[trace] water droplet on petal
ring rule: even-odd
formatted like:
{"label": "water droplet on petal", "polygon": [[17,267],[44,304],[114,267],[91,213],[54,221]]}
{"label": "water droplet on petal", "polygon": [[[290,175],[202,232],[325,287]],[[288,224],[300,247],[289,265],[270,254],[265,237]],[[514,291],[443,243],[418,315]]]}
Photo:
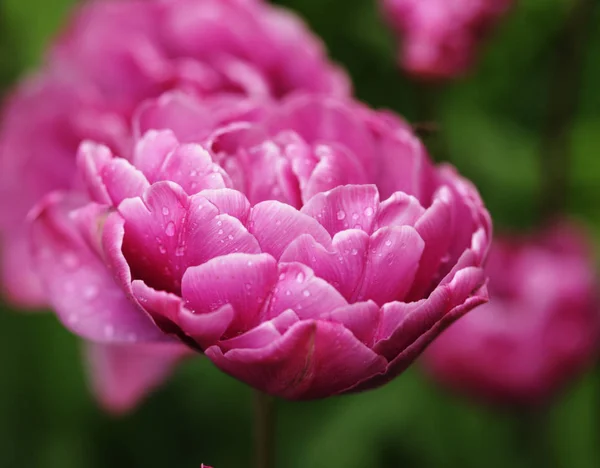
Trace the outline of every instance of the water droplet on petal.
{"label": "water droplet on petal", "polygon": [[246,290],[248,290],[248,291],[252,289],[252,284],[248,283],[246,283],[245,286]]}
{"label": "water droplet on petal", "polygon": [[299,272],[296,277],[296,281],[299,283],[301,283],[305,280],[305,276],[304,273],[300,272]]}
{"label": "water droplet on petal", "polygon": [[337,218],[338,220],[342,220],[345,219],[346,215],[346,213],[342,210],[341,210],[337,212]]}
{"label": "water droplet on petal", "polygon": [[358,213],[353,213],[352,218],[352,219],[356,221],[357,219],[358,221],[359,217]]}
{"label": "water droplet on petal", "polygon": [[228,234],[228,239],[231,240],[235,239],[234,238],[234,236],[230,234],[229,236]]}
{"label": "water droplet on petal", "polygon": [[284,280],[286,276],[285,273],[281,273],[279,276],[279,280]]}
{"label": "water droplet on petal", "polygon": [[311,295],[310,291],[308,290],[304,290],[303,292],[303,296],[308,297]]}
{"label": "water droplet on petal", "polygon": [[170,221],[167,225],[165,230],[165,234],[170,237],[173,237],[175,234],[175,225],[173,221]]}
{"label": "water droplet on petal", "polygon": [[286,290],[285,293],[286,296],[290,296],[291,295],[291,291],[290,290]]}
{"label": "water droplet on petal", "polygon": [[391,240],[387,240],[385,243],[385,244],[387,247],[391,247],[392,243],[392,241]]}
{"label": "water droplet on petal", "polygon": [[159,245],[158,249],[161,254],[166,254],[167,251],[165,247],[161,244],[162,245]]}
{"label": "water droplet on petal", "polygon": [[175,250],[175,254],[177,257],[181,257],[184,256],[185,252],[185,248],[184,246],[180,246]]}
{"label": "water droplet on petal", "polygon": [[162,208],[162,212],[165,216],[169,215],[169,210],[166,206]]}
{"label": "water droplet on petal", "polygon": [[353,248],[350,253],[352,254],[350,255],[356,256],[358,254],[358,250],[355,248]]}
{"label": "water droplet on petal", "polygon": [[371,207],[366,207],[364,211],[365,216],[370,217],[374,214],[374,209]]}

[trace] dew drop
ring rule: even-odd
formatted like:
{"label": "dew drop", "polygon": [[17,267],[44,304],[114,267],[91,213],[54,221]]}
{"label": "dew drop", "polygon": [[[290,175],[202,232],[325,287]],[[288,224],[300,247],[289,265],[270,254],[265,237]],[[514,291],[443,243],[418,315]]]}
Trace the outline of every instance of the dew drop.
{"label": "dew drop", "polygon": [[162,208],[162,212],[165,216],[169,215],[170,212],[168,208],[166,206]]}
{"label": "dew drop", "polygon": [[374,214],[374,209],[371,207],[366,207],[364,211],[365,216],[370,217]]}
{"label": "dew drop", "polygon": [[229,236],[228,234],[228,239],[231,240],[235,239],[234,238],[234,236],[230,234]]}
{"label": "dew drop", "polygon": [[245,286],[246,290],[248,290],[248,291],[252,289],[252,284],[248,283],[246,283]]}
{"label": "dew drop", "polygon": [[184,246],[180,246],[175,250],[175,254],[177,257],[181,257],[184,256],[185,252],[185,248]]}
{"label": "dew drop", "polygon": [[195,170],[191,170],[193,171],[190,171],[189,175],[192,177],[198,176],[197,175],[197,171]]}
{"label": "dew drop", "polygon": [[303,292],[303,296],[306,297],[310,297],[311,294],[309,290],[304,290]]}
{"label": "dew drop", "polygon": [[286,296],[291,296],[291,292],[290,290],[286,290],[285,293]]}
{"label": "dew drop", "polygon": [[222,221],[220,220],[216,222],[217,226],[222,226]]}
{"label": "dew drop", "polygon": [[357,219],[358,221],[359,217],[358,213],[353,213],[352,218],[352,219],[356,221]]}
{"label": "dew drop", "polygon": [[161,254],[166,254],[167,251],[165,247],[161,244],[162,245],[159,245],[158,249]]}
{"label": "dew drop", "polygon": [[352,254],[350,255],[356,256],[358,254],[358,250],[355,248],[353,248],[350,253]]}
{"label": "dew drop", "polygon": [[385,243],[385,244],[387,247],[391,247],[392,243],[392,241],[391,240],[387,240]]}
{"label": "dew drop", "polygon": [[299,283],[301,283],[305,280],[305,276],[304,273],[300,272],[299,272],[296,277],[296,281]]}
{"label": "dew drop", "polygon": [[224,233],[223,229],[219,229],[218,232],[219,235],[222,235]]}
{"label": "dew drop", "polygon": [[280,281],[285,279],[286,277],[285,273],[282,273],[279,275],[279,279]]}
{"label": "dew drop", "polygon": [[253,267],[253,262],[252,261],[248,261],[247,264],[247,266],[251,267],[252,265]]}
{"label": "dew drop", "polygon": [[346,215],[346,213],[342,210],[341,210],[337,212],[337,218],[338,220],[342,220],[345,219]]}
{"label": "dew drop", "polygon": [[175,225],[173,221],[170,221],[167,225],[165,230],[165,234],[170,237],[173,237],[175,234]]}

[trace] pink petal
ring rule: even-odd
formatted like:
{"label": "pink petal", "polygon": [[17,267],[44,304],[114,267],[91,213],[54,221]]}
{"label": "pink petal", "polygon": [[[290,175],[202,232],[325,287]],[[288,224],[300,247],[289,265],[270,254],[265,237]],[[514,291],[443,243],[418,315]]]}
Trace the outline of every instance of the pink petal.
{"label": "pink petal", "polygon": [[[436,288],[428,298],[414,303],[408,303],[395,302],[387,304],[382,308],[383,314],[382,326],[380,330],[380,341],[375,345],[374,349],[391,360],[436,325],[440,321],[446,323],[449,319],[445,316],[465,302],[471,304],[470,298],[476,297],[477,305],[487,301],[487,294],[480,289],[485,282],[485,274],[480,268],[470,267],[456,273],[453,280],[447,284]],[[471,308],[465,309],[464,314],[474,306],[473,304]]]}
{"label": "pink petal", "polygon": [[228,189],[220,189],[216,190],[204,190],[199,194],[215,205],[221,214],[226,214],[238,219],[242,224],[246,224],[250,213],[250,203],[243,193],[236,190]]}
{"label": "pink petal", "polygon": [[319,193],[309,200],[300,211],[314,218],[333,236],[338,232],[349,229],[360,229],[370,234],[372,232],[379,206],[379,196],[375,185],[349,185],[338,187],[326,193]]}
{"label": "pink petal", "polygon": [[138,345],[123,345],[87,343],[85,349],[93,391],[101,405],[108,411],[115,414],[120,414],[131,410],[145,397],[163,383],[170,375],[174,367],[181,360],[192,353],[182,345],[168,344]]}
{"label": "pink petal", "polygon": [[377,231],[370,239],[368,255],[362,285],[356,293],[356,301],[372,300],[378,304],[382,305],[390,301],[403,299],[412,286],[424,248],[424,242],[415,229],[409,226],[384,228]]}
{"label": "pink petal", "polygon": [[277,280],[277,265],[275,259],[267,254],[252,255],[239,253],[215,258],[199,266],[191,267],[184,273],[182,285],[182,295],[188,308],[198,315],[216,311],[226,305],[231,305],[236,313],[234,320],[229,329],[230,334],[244,332],[257,325],[262,308]]}
{"label": "pink petal", "polygon": [[158,180],[159,176],[160,170],[168,154],[175,150],[180,143],[172,131],[168,130],[156,131],[158,130],[150,130],[140,138],[135,147],[133,157],[133,163],[135,167],[142,171],[151,182]]}
{"label": "pink petal", "polygon": [[125,220],[125,236],[123,242],[123,251],[132,270],[135,279],[141,279],[153,288],[173,292],[179,291],[182,275],[189,266],[201,264],[214,257],[233,252],[259,253],[260,249],[256,240],[246,230],[238,220],[225,214],[220,214],[216,207],[200,194],[188,198],[177,185],[166,182],[160,182],[153,185],[144,195],[144,200],[139,198],[126,200],[119,206],[119,211]]}
{"label": "pink petal", "polygon": [[325,192],[339,186],[350,184],[366,184],[368,180],[366,172],[358,157],[343,146],[339,145],[316,145],[315,152],[319,160],[302,192],[302,198],[305,203],[315,195],[321,192]]}
{"label": "pink petal", "polygon": [[78,165],[86,183],[91,197],[101,203],[117,205],[123,200],[127,198],[139,196],[148,188],[149,184],[145,176],[127,161],[121,158],[114,158],[107,147],[88,142],[83,142],[80,147],[78,154]]}
{"label": "pink petal", "polygon": [[452,238],[453,221],[451,207],[453,197],[449,190],[444,187],[438,191],[433,203],[415,225],[416,230],[425,242],[425,247],[418,272],[408,298],[422,298],[440,278],[435,276],[439,270],[442,262],[447,259],[448,251]]}
{"label": "pink petal", "polygon": [[364,274],[365,266],[369,245],[369,236],[365,232],[355,229],[339,232],[334,236],[331,249],[327,249],[316,241],[309,235],[302,235],[292,242],[283,253],[280,260],[284,262],[300,262],[310,267],[318,277],[322,278],[336,288],[348,301],[352,301],[356,295]]}
{"label": "pink petal", "polygon": [[168,339],[151,321],[148,316],[129,300],[124,292],[114,281],[111,274],[101,260],[80,236],[68,216],[69,200],[59,195],[54,194],[45,198],[40,205],[32,225],[32,237],[35,260],[41,276],[44,280],[50,303],[65,326],[82,337],[99,342],[130,342],[159,341]]}
{"label": "pink petal", "polygon": [[248,229],[257,239],[262,250],[269,253],[278,259],[285,249],[294,239],[303,234],[309,234],[318,242],[324,245],[330,244],[331,239],[327,232],[317,221],[288,205],[274,201],[266,201],[254,206],[248,221]]}
{"label": "pink petal", "polygon": [[326,143],[336,143],[345,147],[358,158],[362,158],[366,173],[372,169],[374,146],[373,138],[354,108],[342,100],[305,94],[291,98],[280,107],[280,112],[275,114],[268,124],[273,132],[292,129],[296,132],[309,144]]}
{"label": "pink petal", "polygon": [[276,285],[266,313],[268,318],[272,318],[289,309],[294,311],[300,319],[316,318],[323,314],[348,304],[347,302],[337,290],[323,279],[316,277],[311,269],[302,264],[295,263],[283,263],[279,265],[279,280]]}
{"label": "pink petal", "polygon": [[358,383],[382,372],[386,367],[386,361],[360,342],[350,331],[340,324],[310,320],[300,322],[294,325],[280,338],[261,348],[235,348],[224,353],[218,346],[209,347],[205,353],[218,367],[227,373],[267,393],[290,399],[304,399],[321,398],[341,393]]}
{"label": "pink petal", "polygon": [[377,217],[376,228],[388,226],[414,226],[418,220],[422,217],[425,211],[418,200],[414,197],[401,192],[394,192],[388,199],[381,203]]}
{"label": "pink petal", "polygon": [[374,342],[381,318],[381,310],[379,306],[372,301],[356,303],[347,305],[321,315],[320,319],[342,324],[358,339],[368,347],[372,347]]}

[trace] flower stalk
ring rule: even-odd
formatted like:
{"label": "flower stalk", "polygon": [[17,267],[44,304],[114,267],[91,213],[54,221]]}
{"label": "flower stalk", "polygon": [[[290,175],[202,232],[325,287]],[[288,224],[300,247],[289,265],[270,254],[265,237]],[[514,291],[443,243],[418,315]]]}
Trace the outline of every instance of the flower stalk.
{"label": "flower stalk", "polygon": [[274,468],[275,452],[275,425],[276,415],[275,411],[274,398],[260,391],[256,390],[254,393],[254,418],[255,468]]}

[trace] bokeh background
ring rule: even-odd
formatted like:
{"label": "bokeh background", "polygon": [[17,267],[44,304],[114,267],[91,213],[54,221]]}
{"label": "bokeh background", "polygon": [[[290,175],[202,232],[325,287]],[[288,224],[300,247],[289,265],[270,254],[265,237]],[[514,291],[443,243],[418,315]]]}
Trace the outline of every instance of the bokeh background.
{"label": "bokeh background", "polygon": [[[251,461],[252,395],[247,387],[218,372],[209,362],[199,358],[181,367],[172,380],[129,416],[112,418],[97,408],[87,388],[79,341],[59,325],[52,314],[20,313],[3,304],[0,314],[0,468],[198,467],[202,461],[218,468],[247,467]],[[307,403],[278,402],[278,467],[344,468],[537,467],[543,458],[552,466],[570,468],[596,468],[600,466],[600,369],[596,368],[568,387],[545,413],[486,407],[445,392],[423,377],[416,366],[386,387],[363,394]],[[469,77],[433,90],[437,108],[435,119],[441,129],[432,143],[478,186],[494,218],[496,231],[526,229],[537,221],[542,140],[549,101],[567,90],[551,88],[556,71],[555,57],[570,0],[521,0],[487,46],[476,69]],[[349,69],[359,97],[373,106],[394,109],[415,122],[430,117],[422,108],[432,97],[396,70],[394,40],[380,21],[375,0],[281,0],[276,2],[296,9],[324,39],[333,57]],[[577,109],[569,142],[571,162],[567,211],[588,224],[599,246],[600,232],[600,11],[597,7],[585,53]],[[0,89],[3,94],[16,79],[37,63],[45,45],[64,21],[75,0],[0,0]]]}

